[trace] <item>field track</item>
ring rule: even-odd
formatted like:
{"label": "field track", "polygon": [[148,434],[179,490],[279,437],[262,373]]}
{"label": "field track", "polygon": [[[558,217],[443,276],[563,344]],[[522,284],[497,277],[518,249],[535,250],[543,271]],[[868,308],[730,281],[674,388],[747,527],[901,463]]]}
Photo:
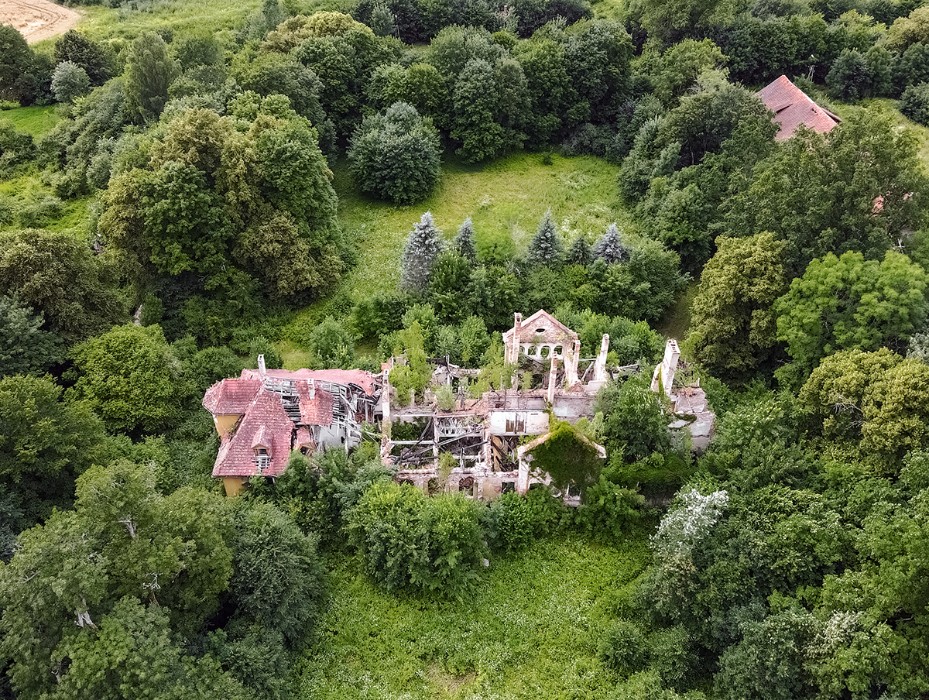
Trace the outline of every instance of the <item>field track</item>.
{"label": "field track", "polygon": [[62,34],[74,27],[80,18],[79,14],[73,10],[56,4],[47,0],[0,0],[0,24],[8,24],[19,30],[30,44]]}

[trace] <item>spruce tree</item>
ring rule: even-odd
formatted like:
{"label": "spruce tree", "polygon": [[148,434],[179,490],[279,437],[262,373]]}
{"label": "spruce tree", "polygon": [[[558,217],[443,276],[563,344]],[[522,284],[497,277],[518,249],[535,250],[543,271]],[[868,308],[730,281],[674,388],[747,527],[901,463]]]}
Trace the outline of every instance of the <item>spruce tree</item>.
{"label": "spruce tree", "polygon": [[543,216],[538,229],[529,246],[528,259],[531,264],[553,266],[557,266],[562,260],[562,245],[552,218],[550,209]]}
{"label": "spruce tree", "polygon": [[422,215],[421,219],[414,227],[408,238],[402,261],[401,284],[408,292],[419,293],[425,291],[431,277],[433,266],[442,248],[440,236],[440,231],[436,228],[431,212],[427,212]]}
{"label": "spruce tree", "polygon": [[460,255],[471,262],[476,262],[477,257],[472,220],[469,216],[461,225],[458,231],[453,243],[455,251]]}
{"label": "spruce tree", "polygon": [[592,262],[593,256],[590,244],[583,235],[578,235],[573,242],[569,250],[567,259],[570,264],[583,265],[587,265]]}
{"label": "spruce tree", "polygon": [[629,255],[628,251],[622,243],[618,229],[614,221],[608,228],[603,237],[598,241],[593,250],[595,258],[601,259],[609,263],[616,263],[627,259]]}

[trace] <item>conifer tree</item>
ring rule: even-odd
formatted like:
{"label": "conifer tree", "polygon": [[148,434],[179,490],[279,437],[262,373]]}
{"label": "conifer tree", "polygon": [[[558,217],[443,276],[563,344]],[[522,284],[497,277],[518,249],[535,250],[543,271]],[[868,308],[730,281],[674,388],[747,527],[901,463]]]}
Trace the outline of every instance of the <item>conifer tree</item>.
{"label": "conifer tree", "polygon": [[422,215],[421,219],[414,227],[408,238],[402,261],[401,284],[408,291],[418,293],[425,291],[431,277],[433,266],[442,248],[440,236],[440,231],[436,228],[431,212],[427,212]]}
{"label": "conifer tree", "polygon": [[587,265],[592,262],[593,256],[590,244],[583,235],[578,235],[573,242],[568,252],[567,260],[570,264],[583,265]]}
{"label": "conifer tree", "polygon": [[593,250],[595,258],[602,259],[608,263],[616,263],[627,259],[630,254],[623,244],[617,227],[614,221],[608,228],[603,237],[598,241]]}
{"label": "conifer tree", "polygon": [[460,255],[470,261],[475,262],[477,258],[472,219],[469,216],[461,225],[455,238],[453,243],[455,251]]}
{"label": "conifer tree", "polygon": [[530,244],[528,254],[528,259],[530,263],[539,265],[556,266],[562,261],[562,245],[550,212],[548,209],[542,219],[537,232]]}

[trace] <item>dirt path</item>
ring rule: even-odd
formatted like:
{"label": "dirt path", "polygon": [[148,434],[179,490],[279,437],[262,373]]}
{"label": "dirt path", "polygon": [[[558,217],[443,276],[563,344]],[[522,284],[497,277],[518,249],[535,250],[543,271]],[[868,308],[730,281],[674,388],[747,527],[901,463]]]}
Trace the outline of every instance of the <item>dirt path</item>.
{"label": "dirt path", "polygon": [[64,33],[76,25],[81,16],[71,9],[56,4],[47,0],[0,0],[0,24],[8,24],[19,30],[30,44],[38,42]]}

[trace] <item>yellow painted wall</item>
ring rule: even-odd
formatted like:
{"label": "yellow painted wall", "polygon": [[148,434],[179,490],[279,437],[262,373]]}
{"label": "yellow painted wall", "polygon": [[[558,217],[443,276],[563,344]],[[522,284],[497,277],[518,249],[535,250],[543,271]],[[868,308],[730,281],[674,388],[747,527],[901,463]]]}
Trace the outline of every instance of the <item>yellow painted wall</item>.
{"label": "yellow painted wall", "polygon": [[243,477],[223,477],[222,479],[225,492],[227,497],[235,497],[239,495],[244,488],[246,479]]}
{"label": "yellow painted wall", "polygon": [[218,433],[221,437],[229,434],[236,425],[241,416],[233,414],[214,415],[214,424]]}

